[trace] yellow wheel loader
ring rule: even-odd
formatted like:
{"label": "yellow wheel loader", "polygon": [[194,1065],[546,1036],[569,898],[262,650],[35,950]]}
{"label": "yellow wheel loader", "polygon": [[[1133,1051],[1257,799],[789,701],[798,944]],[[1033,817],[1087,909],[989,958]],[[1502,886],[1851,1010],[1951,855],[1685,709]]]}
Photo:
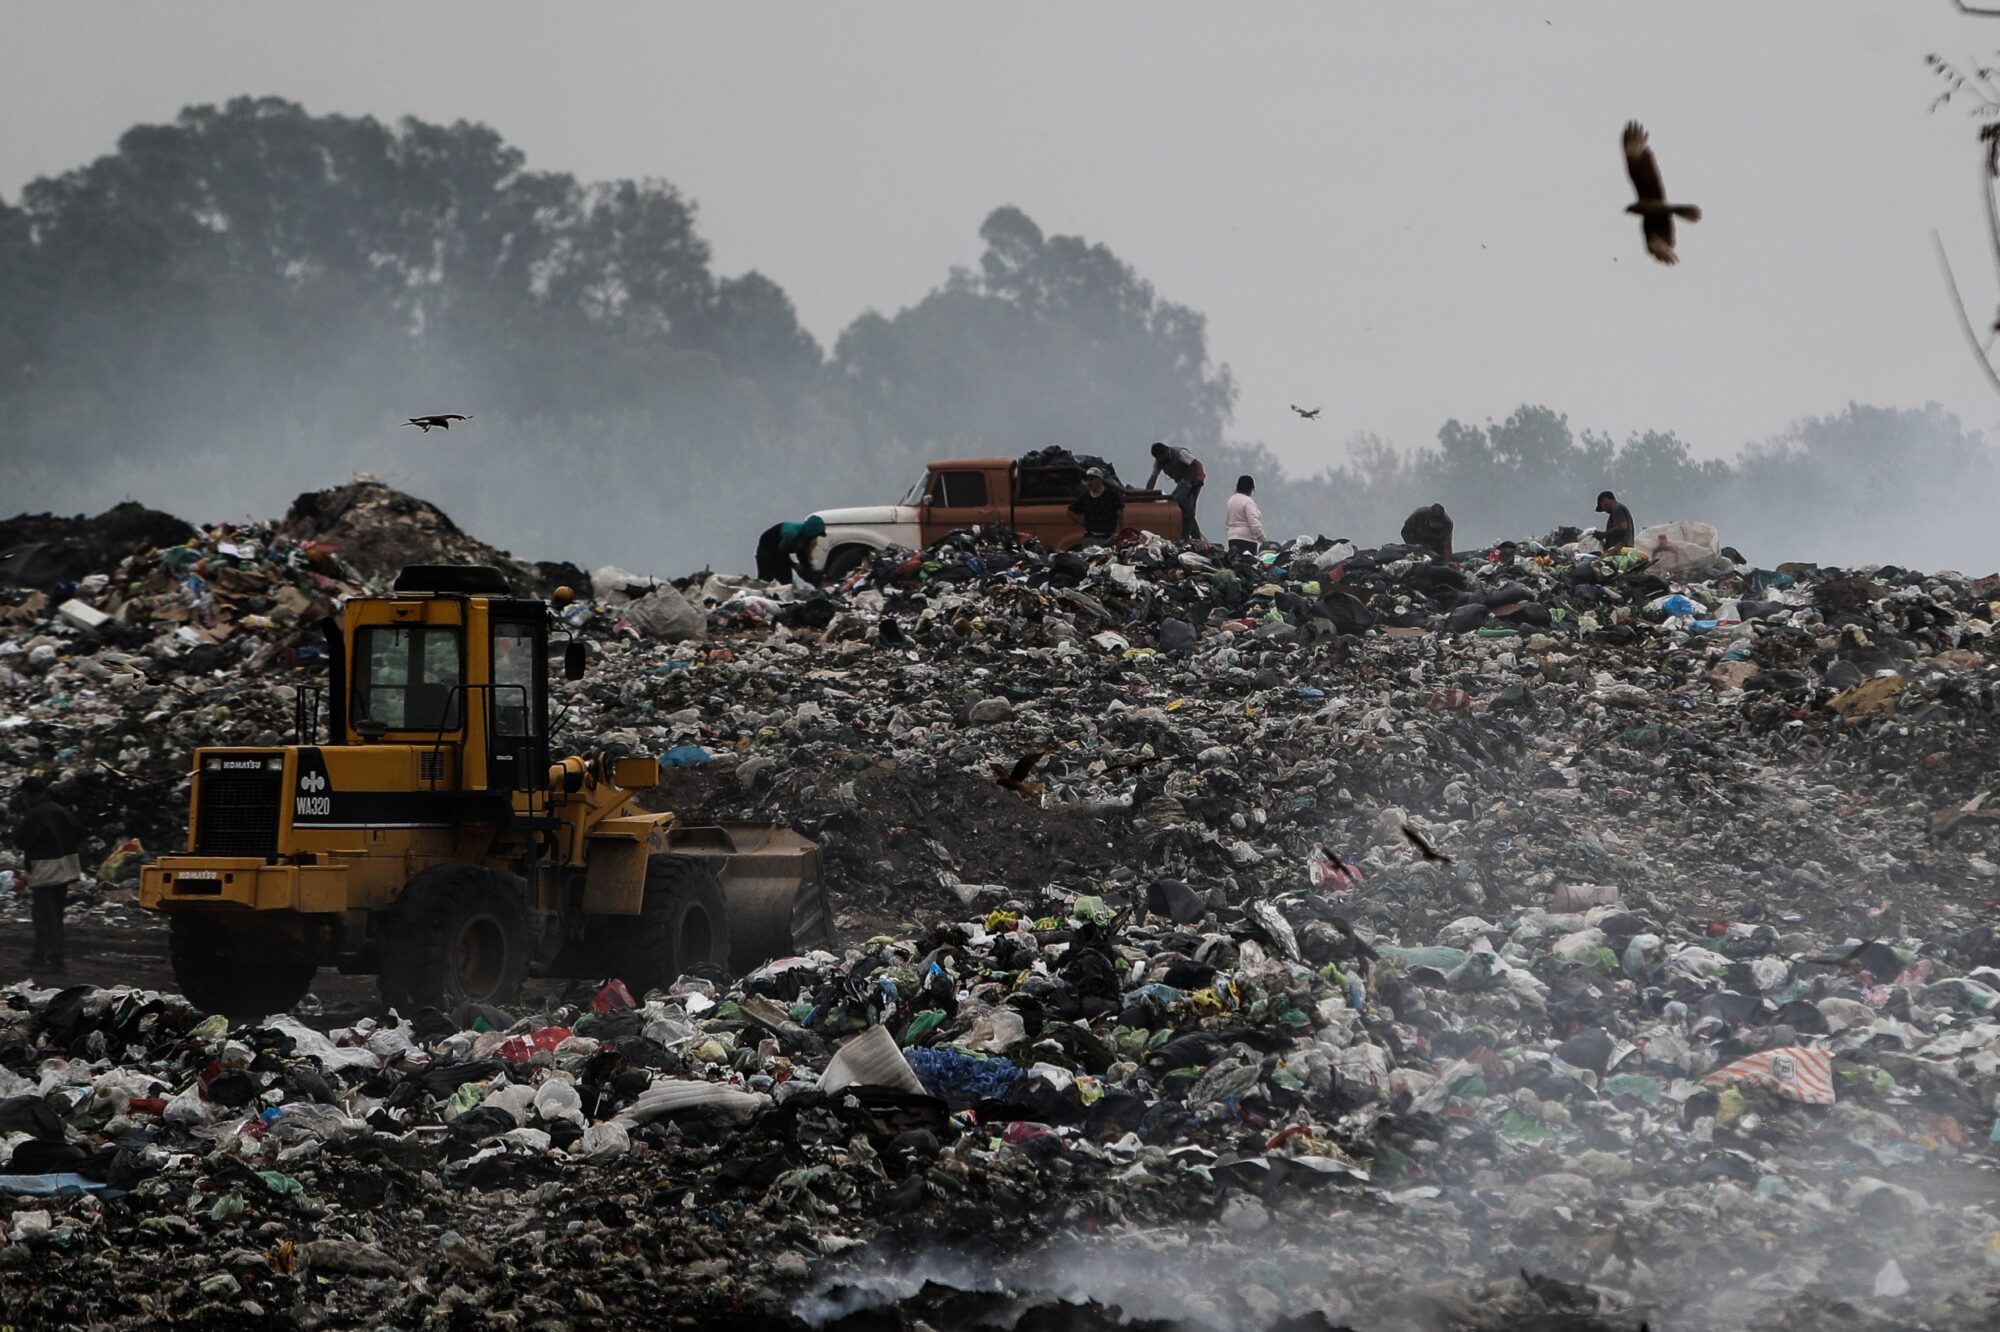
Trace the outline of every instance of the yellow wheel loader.
{"label": "yellow wheel loader", "polygon": [[[140,903],[168,916],[172,965],[184,995],[209,1010],[264,1016],[295,1004],[322,965],[378,977],[384,1000],[400,1009],[509,1001],[528,976],[621,977],[636,995],[690,971],[748,968],[770,957],[834,943],[816,844],[778,826],[682,826],[672,814],[641,810],[632,794],[659,782],[656,758],[607,755],[551,757],[549,683],[552,633],[564,633],[548,602],[513,596],[498,570],[471,566],[411,566],[395,581],[392,595],[351,599],[327,629],[330,681],[300,692],[295,745],[203,748],[194,755],[188,849],[144,869]],[[569,640],[561,657],[564,676],[579,679],[586,668],[584,643]],[[325,742],[311,744],[325,701]]]}

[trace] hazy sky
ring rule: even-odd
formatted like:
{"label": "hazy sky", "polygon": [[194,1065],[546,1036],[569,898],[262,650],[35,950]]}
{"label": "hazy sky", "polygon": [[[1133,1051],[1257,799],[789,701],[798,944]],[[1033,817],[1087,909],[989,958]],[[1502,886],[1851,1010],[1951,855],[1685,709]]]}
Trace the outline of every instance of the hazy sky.
{"label": "hazy sky", "polygon": [[[791,292],[807,325],[827,343],[859,311],[908,304],[978,253],[977,224],[998,203],[1018,204],[1045,228],[1105,241],[1168,296],[1209,314],[1212,352],[1234,368],[1242,390],[1236,429],[1301,468],[1336,459],[1353,431],[1377,431],[1407,446],[1429,441],[1446,416],[1477,420],[1538,400],[1595,429],[1675,428],[1702,452],[1721,453],[1852,399],[1889,405],[1941,402],[1990,431],[2000,406],[1959,340],[1930,247],[1930,229],[1941,229],[1985,323],[2000,292],[1979,238],[1977,147],[1962,111],[1927,112],[1938,86],[1921,57],[1989,55],[2000,43],[2000,22],[1958,17],[1947,0],[1504,4],[578,4],[0,3],[0,193],[108,151],[126,127],[248,91],[297,98],[312,111],[486,121],[527,151],[533,164],[594,178],[659,175],[696,198],[721,271],[761,269]],[[1671,195],[1706,209],[1671,270],[1645,258],[1617,143],[1634,116],[1650,127]],[[1318,425],[1291,418],[1292,402],[1326,408]]]}

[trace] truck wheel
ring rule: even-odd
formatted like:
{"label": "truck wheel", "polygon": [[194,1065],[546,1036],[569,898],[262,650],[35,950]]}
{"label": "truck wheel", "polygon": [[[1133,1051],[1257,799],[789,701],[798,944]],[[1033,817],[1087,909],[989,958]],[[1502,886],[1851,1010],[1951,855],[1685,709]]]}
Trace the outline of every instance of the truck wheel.
{"label": "truck wheel", "polygon": [[181,913],[170,919],[169,957],[179,990],[196,1008],[233,1017],[259,1018],[290,1010],[308,991],[317,969],[312,961],[282,947],[272,947],[231,930],[218,921]]}
{"label": "truck wheel", "polygon": [[422,871],[408,882],[385,924],[384,956],[380,987],[384,1000],[407,1015],[427,1006],[449,1010],[467,1003],[502,1005],[517,998],[529,966],[530,941],[526,909],[516,881],[502,874],[472,865],[443,865]]}
{"label": "truck wheel", "polygon": [[871,552],[866,547],[858,545],[848,545],[838,548],[829,554],[824,567],[824,577],[829,583],[843,580],[862,564]]}
{"label": "truck wheel", "polygon": [[677,977],[699,967],[725,968],[729,957],[729,923],[723,890],[711,869],[694,858],[670,855],[650,856],[640,916],[613,924],[622,928],[610,952],[614,970],[636,997],[672,983]]}

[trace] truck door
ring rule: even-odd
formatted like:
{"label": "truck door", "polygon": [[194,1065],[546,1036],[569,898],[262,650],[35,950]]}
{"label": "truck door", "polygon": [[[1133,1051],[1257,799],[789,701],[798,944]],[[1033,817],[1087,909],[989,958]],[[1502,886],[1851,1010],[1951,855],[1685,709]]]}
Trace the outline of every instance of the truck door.
{"label": "truck door", "polygon": [[547,665],[546,624],[540,619],[526,615],[516,618],[496,613],[491,623],[490,656],[492,667],[490,698],[488,789],[497,791],[536,789],[547,767]]}
{"label": "truck door", "polygon": [[1065,549],[1076,543],[1083,531],[1081,521],[1067,508],[1083,490],[1083,468],[1075,465],[1054,466],[1016,469],[1015,525],[1017,530],[1055,549]]}
{"label": "truck door", "polygon": [[941,469],[933,473],[923,510],[922,533],[925,544],[929,545],[953,530],[991,524],[1001,520],[995,497],[990,495],[987,473],[972,469]]}

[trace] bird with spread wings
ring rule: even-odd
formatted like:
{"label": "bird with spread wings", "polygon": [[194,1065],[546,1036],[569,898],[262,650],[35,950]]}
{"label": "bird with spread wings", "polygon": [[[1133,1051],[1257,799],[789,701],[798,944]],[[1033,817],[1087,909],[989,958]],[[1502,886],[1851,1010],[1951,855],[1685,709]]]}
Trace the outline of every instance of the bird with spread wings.
{"label": "bird with spread wings", "polygon": [[1676,263],[1674,218],[1698,222],[1703,214],[1698,206],[1668,203],[1661,176],[1645,130],[1637,121],[1628,122],[1623,132],[1623,147],[1628,171],[1638,199],[1624,210],[1640,217],[1647,250],[1656,260],[1669,265]]}
{"label": "bird with spread wings", "polygon": [[405,424],[418,427],[426,434],[434,427],[449,430],[451,421],[464,421],[472,419],[469,415],[446,413],[409,418]]}

